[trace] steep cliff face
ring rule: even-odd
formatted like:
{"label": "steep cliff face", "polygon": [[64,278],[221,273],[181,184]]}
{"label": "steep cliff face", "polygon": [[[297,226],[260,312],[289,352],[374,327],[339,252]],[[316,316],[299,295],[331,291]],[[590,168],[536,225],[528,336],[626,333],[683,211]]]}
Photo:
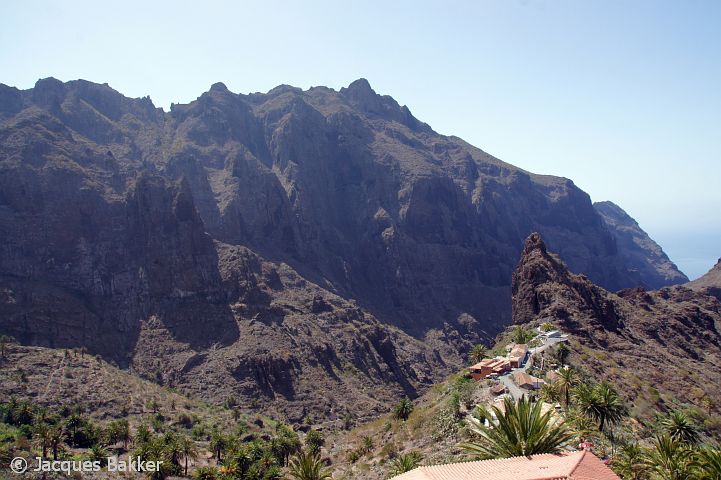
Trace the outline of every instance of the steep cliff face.
{"label": "steep cliff face", "polygon": [[[612,234],[585,194],[566,179],[532,174],[508,165],[459,139],[438,134],[389,97],[377,95],[363,79],[338,92],[321,86],[305,91],[282,85],[265,94],[237,95],[219,83],[188,105],[175,105],[166,114],[148,99],[128,99],[105,85],[44,79],[26,92],[0,85],[0,329],[28,343],[61,347],[82,345],[154,379],[186,387],[215,400],[232,393],[250,399],[260,392],[294,415],[316,408],[328,415],[365,385],[374,385],[360,403],[366,413],[400,394],[412,395],[459,364],[461,355],[471,343],[491,336],[511,320],[509,279],[523,240],[530,231],[540,231],[571,268],[612,289],[649,283],[647,272],[629,267]],[[319,385],[330,393],[329,405],[322,406],[314,399]]]}
{"label": "steep cliff face", "polygon": [[615,238],[619,254],[624,260],[629,269],[637,271],[647,288],[655,289],[667,286],[685,283],[688,279],[667,256],[659,245],[649,237],[633,218],[617,205],[608,201],[594,203],[593,205]]}
{"label": "steep cliff face", "polygon": [[534,233],[526,240],[522,256],[513,277],[513,317],[515,323],[524,324],[550,321],[572,335],[571,345],[578,358],[576,363],[591,370],[600,377],[608,378],[618,385],[626,397],[640,407],[644,401],[653,401],[661,405],[674,399],[702,406],[703,397],[714,399],[721,395],[721,301],[705,292],[698,292],[682,286],[666,287],[656,291],[648,291],[638,288],[611,293],[595,285],[585,276],[572,274],[557,256],[548,252],[540,235]]}

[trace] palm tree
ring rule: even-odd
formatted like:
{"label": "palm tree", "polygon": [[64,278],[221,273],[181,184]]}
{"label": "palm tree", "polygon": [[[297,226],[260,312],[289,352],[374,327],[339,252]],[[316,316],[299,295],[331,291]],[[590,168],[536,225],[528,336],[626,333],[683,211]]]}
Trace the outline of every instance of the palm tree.
{"label": "palm tree", "polygon": [[680,411],[672,411],[669,415],[662,419],[660,423],[664,431],[674,440],[678,442],[684,442],[692,445],[698,443],[699,439],[699,435],[698,430],[688,417],[687,415]]}
{"label": "palm tree", "polygon": [[619,395],[609,383],[602,382],[593,386],[589,384],[581,384],[576,387],[573,392],[579,410],[597,423],[599,432],[603,432],[604,428],[607,424],[616,424],[622,419],[626,412]]}
{"label": "palm tree", "polygon": [[53,460],[57,460],[60,448],[63,444],[63,431],[60,426],[56,426],[49,429],[48,436],[48,445],[51,449],[53,453]]}
{"label": "palm tree", "polygon": [[331,478],[331,471],[325,465],[321,459],[320,455],[309,452],[300,452],[289,461],[289,472],[291,477],[296,480],[325,480]]}
{"label": "palm tree", "polygon": [[556,403],[560,401],[561,397],[561,393],[559,387],[557,383],[546,383],[541,387],[540,394],[540,398],[549,403]]}
{"label": "palm tree", "polygon": [[33,437],[41,448],[43,458],[47,457],[47,451],[50,446],[51,434],[51,427],[47,423],[43,422],[37,422],[33,428]]}
{"label": "palm tree", "polygon": [[299,439],[297,433],[285,426],[279,429],[278,435],[271,440],[271,449],[276,458],[281,466],[285,466],[287,463],[290,455],[299,451],[301,444]]}
{"label": "palm tree", "polygon": [[515,328],[512,334],[512,341],[517,344],[525,344],[535,337],[534,336],[533,332],[527,329],[520,325]]}
{"label": "palm tree", "polygon": [[194,473],[194,478],[197,480],[215,480],[220,476],[220,472],[216,468],[207,466],[205,467],[201,467],[197,469]]}
{"label": "palm tree", "polygon": [[404,397],[393,409],[393,417],[396,419],[402,420],[404,421],[408,419],[413,410],[413,404],[408,397]]}
{"label": "palm tree", "polygon": [[561,365],[565,364],[567,358],[570,353],[570,349],[567,347],[565,343],[560,343],[556,349],[555,354],[556,357],[558,361]]}
{"label": "palm tree", "polygon": [[312,429],[306,434],[305,443],[306,447],[310,452],[315,453],[320,453],[320,449],[325,443],[325,439],[322,433],[316,430]]}
{"label": "palm tree", "polygon": [[66,423],[66,428],[68,432],[68,435],[71,441],[72,446],[75,447],[77,439],[78,432],[82,427],[84,423],[82,416],[78,413],[73,413],[67,418]]}
{"label": "palm tree", "polygon": [[411,451],[411,452],[397,456],[390,462],[389,477],[391,477],[405,473],[417,467],[423,459],[422,455],[416,451]]}
{"label": "palm tree", "polygon": [[655,436],[653,448],[647,454],[646,464],[651,474],[651,478],[655,480],[685,480],[692,478],[693,470],[698,468],[698,463],[695,461],[692,449],[687,444],[673,440],[669,435]]}
{"label": "palm tree", "polygon": [[502,458],[518,456],[527,456],[544,453],[557,453],[574,437],[562,423],[554,422],[550,411],[542,414],[542,402],[534,403],[523,397],[515,403],[509,398],[504,399],[504,411],[495,406],[491,407],[497,419],[486,425],[473,417],[469,419],[471,430],[480,437],[480,441],[462,444],[461,447],[477,458],[482,459]]}
{"label": "palm tree", "polygon": [[226,437],[221,434],[218,430],[214,430],[211,434],[210,445],[211,450],[214,452],[217,462],[220,463],[221,461],[223,452],[227,449],[227,441]]}
{"label": "palm tree", "polygon": [[604,426],[617,424],[626,414],[626,409],[623,404],[621,399],[616,390],[607,382],[601,382],[593,389],[597,400],[596,409],[600,432],[604,432]]}
{"label": "palm tree", "polygon": [[188,467],[188,463],[189,459],[194,460],[198,458],[198,450],[194,441],[184,435],[179,442],[180,450],[181,455],[184,457],[184,476],[187,476]]}
{"label": "palm tree", "polygon": [[89,454],[90,454],[90,460],[100,462],[104,466],[106,465],[109,454],[108,450],[98,443],[91,446]]}
{"label": "palm tree", "polygon": [[119,442],[123,442],[123,448],[127,450],[127,445],[131,438],[129,426],[127,419],[121,419],[119,420],[110,422],[107,427],[106,432],[107,441],[109,445],[113,445]]}
{"label": "palm tree", "polygon": [[471,363],[475,364],[481,362],[487,355],[487,347],[482,344],[477,344],[473,346],[469,354],[469,359]]}
{"label": "palm tree", "polygon": [[164,450],[165,454],[169,457],[171,465],[178,467],[180,466],[180,457],[183,455],[181,447],[181,441],[176,434],[172,432],[167,432],[163,437]]}
{"label": "palm tree", "polygon": [[578,377],[576,371],[568,366],[559,370],[558,374],[558,378],[555,383],[558,385],[558,389],[565,399],[565,407],[568,408],[569,406],[572,388],[578,384]]}
{"label": "palm tree", "polygon": [[611,464],[612,469],[623,478],[629,480],[641,480],[644,476],[647,466],[645,462],[644,450],[635,443],[631,443],[623,446],[619,455],[614,458]]}
{"label": "palm tree", "polygon": [[698,478],[702,478],[708,480],[721,480],[721,449],[717,448],[714,449],[710,448],[703,448],[698,451],[698,463],[696,467]]}
{"label": "palm tree", "polygon": [[577,409],[572,407],[570,410],[566,411],[565,418],[567,424],[579,441],[584,442],[596,431],[597,427],[594,421]]}
{"label": "palm tree", "polygon": [[137,427],[136,433],[135,444],[140,445],[147,443],[151,440],[152,436],[150,431],[147,425],[142,424]]}
{"label": "palm tree", "polygon": [[549,332],[555,329],[555,326],[550,322],[544,322],[540,327],[542,332]]}

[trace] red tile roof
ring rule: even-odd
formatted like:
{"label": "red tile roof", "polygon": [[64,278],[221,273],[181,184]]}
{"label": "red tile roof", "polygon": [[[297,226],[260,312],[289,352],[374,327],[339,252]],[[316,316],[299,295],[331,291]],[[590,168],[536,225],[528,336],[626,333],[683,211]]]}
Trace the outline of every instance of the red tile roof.
{"label": "red tile roof", "polygon": [[620,478],[592,453],[586,450],[556,455],[552,454],[545,454],[528,457],[520,457],[420,467],[393,478],[393,480],[620,480]]}

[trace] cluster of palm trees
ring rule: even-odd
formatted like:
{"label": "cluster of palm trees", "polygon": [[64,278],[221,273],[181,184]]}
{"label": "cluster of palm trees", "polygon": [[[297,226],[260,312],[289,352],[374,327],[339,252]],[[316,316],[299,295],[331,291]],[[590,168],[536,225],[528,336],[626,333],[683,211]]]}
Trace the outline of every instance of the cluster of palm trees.
{"label": "cluster of palm trees", "polygon": [[125,448],[131,439],[129,426],[127,420],[118,420],[110,422],[104,428],[88,419],[80,406],[64,406],[52,412],[27,400],[21,400],[11,397],[7,403],[0,405],[0,421],[18,429],[18,438],[25,438],[40,451],[43,457],[52,456],[53,460],[57,460],[64,455],[67,447],[94,449],[97,452],[103,452],[106,447],[121,442]]}
{"label": "cluster of palm trees", "polygon": [[287,475],[296,480],[323,480],[331,478],[332,473],[328,466],[328,462],[321,457],[321,448],[325,441],[323,436],[319,431],[311,430],[306,434],[303,445],[296,432],[284,425],[278,424],[274,436],[269,440],[254,439],[250,441],[241,441],[237,435],[226,435],[217,430],[210,434],[209,448],[213,452],[217,466],[204,466],[196,469],[193,476],[198,480],[235,479],[240,480],[274,480],[283,478],[283,468],[287,466]]}
{"label": "cluster of palm trees", "polygon": [[133,455],[141,458],[145,461],[162,461],[159,471],[148,473],[149,477],[154,480],[163,479],[171,475],[188,475],[188,461],[198,459],[199,451],[195,442],[188,437],[169,430],[163,434],[153,434],[146,425],[141,425],[136,434]]}
{"label": "cluster of palm trees", "polygon": [[[495,406],[490,410],[477,406],[473,419],[469,419],[470,429],[476,439],[461,445],[472,456],[479,459],[503,458],[544,453],[557,453],[565,449],[575,448],[575,443],[585,441],[590,437],[603,436],[614,441],[612,427],[619,423],[627,413],[620,396],[608,382],[593,383],[582,382],[575,369],[561,369],[557,381],[542,390],[542,397],[551,402],[563,402],[565,409],[564,415],[557,415],[554,410],[543,411],[542,403],[523,398],[517,401],[505,397],[503,408]],[[718,447],[700,446],[700,431],[685,414],[674,410],[658,421],[659,434],[655,436],[651,445],[646,447],[635,443],[624,442],[618,454],[613,456],[611,466],[622,478],[636,480],[721,480],[721,451]]]}
{"label": "cluster of palm trees", "polygon": [[249,480],[273,480],[283,478],[284,468],[291,478],[298,480],[322,480],[330,478],[330,471],[320,454],[325,439],[320,432],[312,430],[306,434],[304,446],[295,430],[279,423],[270,439],[253,438],[248,439],[240,425],[235,431],[228,433],[216,428],[197,439],[165,424],[160,414],[156,413],[151,424],[141,423],[132,434],[128,419],[113,420],[102,426],[89,420],[80,407],[64,407],[53,413],[28,401],[20,401],[12,398],[6,403],[0,404],[0,421],[17,430],[17,443],[0,445],[0,457],[3,462],[23,453],[13,445],[23,445],[28,452],[33,445],[46,457],[50,454],[54,460],[65,458],[67,447],[87,449],[86,458],[104,462],[110,454],[110,447],[127,450],[132,443],[132,455],[147,461],[162,461],[159,472],[148,472],[150,480],[162,480],[170,476],[188,476],[190,464],[200,456],[200,443],[213,453],[215,466],[203,466],[195,469],[192,475],[200,480],[226,479]]}
{"label": "cluster of palm trees", "polygon": [[611,465],[614,470],[625,479],[640,480],[721,480],[721,451],[719,447],[700,446],[700,433],[688,416],[680,411],[673,411],[661,418],[658,423],[659,431],[648,448],[633,442],[626,443],[621,448],[619,454],[614,457]]}
{"label": "cluster of palm trees", "polygon": [[541,389],[540,395],[542,399],[551,403],[562,402],[566,410],[566,420],[576,427],[576,431],[581,438],[593,432],[588,427],[589,421],[594,422],[595,426],[599,433],[603,433],[608,426],[618,424],[628,412],[619,394],[610,383],[603,381],[599,383],[583,382],[575,369],[567,366],[558,370],[558,376],[555,382],[546,384]]}

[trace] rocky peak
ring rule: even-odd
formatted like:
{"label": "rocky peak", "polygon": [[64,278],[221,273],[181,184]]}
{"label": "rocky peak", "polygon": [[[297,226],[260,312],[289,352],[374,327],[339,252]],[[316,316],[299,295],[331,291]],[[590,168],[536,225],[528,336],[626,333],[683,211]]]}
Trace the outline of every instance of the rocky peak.
{"label": "rocky peak", "polygon": [[54,109],[58,108],[66,93],[66,87],[64,83],[59,80],[52,77],[38,80],[33,88],[32,95],[33,102],[48,109]]}
{"label": "rocky peak", "polygon": [[226,85],[222,82],[217,82],[213,84],[212,84],[210,88],[210,91],[218,91],[223,92],[228,91],[228,89]]}
{"label": "rocky peak", "polygon": [[[545,256],[547,253],[546,246],[539,233],[535,232],[528,237],[524,243],[524,248],[523,255],[526,256],[537,250],[541,253],[540,254]],[[521,261],[523,261],[525,257],[522,257]]]}
{"label": "rocky peak", "polygon": [[381,98],[372,88],[369,82],[365,78],[361,78],[351,83],[347,88],[341,88],[340,93],[348,99],[353,105],[358,107],[367,112],[379,114],[383,112],[383,103]]}
{"label": "rocky peak", "polygon": [[595,285],[584,275],[576,275],[570,272],[564,263],[556,256],[548,252],[540,234],[532,233],[525,241],[522,255],[517,268],[512,277],[512,310],[513,322],[517,324],[525,324],[541,319],[551,319],[556,321],[567,322],[569,327],[574,321],[572,313],[575,309],[594,311],[593,323],[610,330],[616,330],[619,326],[619,320],[613,305],[606,297],[605,291]]}
{"label": "rocky peak", "polygon": [[377,94],[365,78],[361,78],[351,83],[347,88],[341,88],[339,93],[343,97],[348,100],[351,105],[360,111],[367,114],[376,115],[384,119],[395,121],[404,125],[414,131],[427,131],[432,132],[431,128],[414,117],[407,106],[401,106],[390,96]]}

